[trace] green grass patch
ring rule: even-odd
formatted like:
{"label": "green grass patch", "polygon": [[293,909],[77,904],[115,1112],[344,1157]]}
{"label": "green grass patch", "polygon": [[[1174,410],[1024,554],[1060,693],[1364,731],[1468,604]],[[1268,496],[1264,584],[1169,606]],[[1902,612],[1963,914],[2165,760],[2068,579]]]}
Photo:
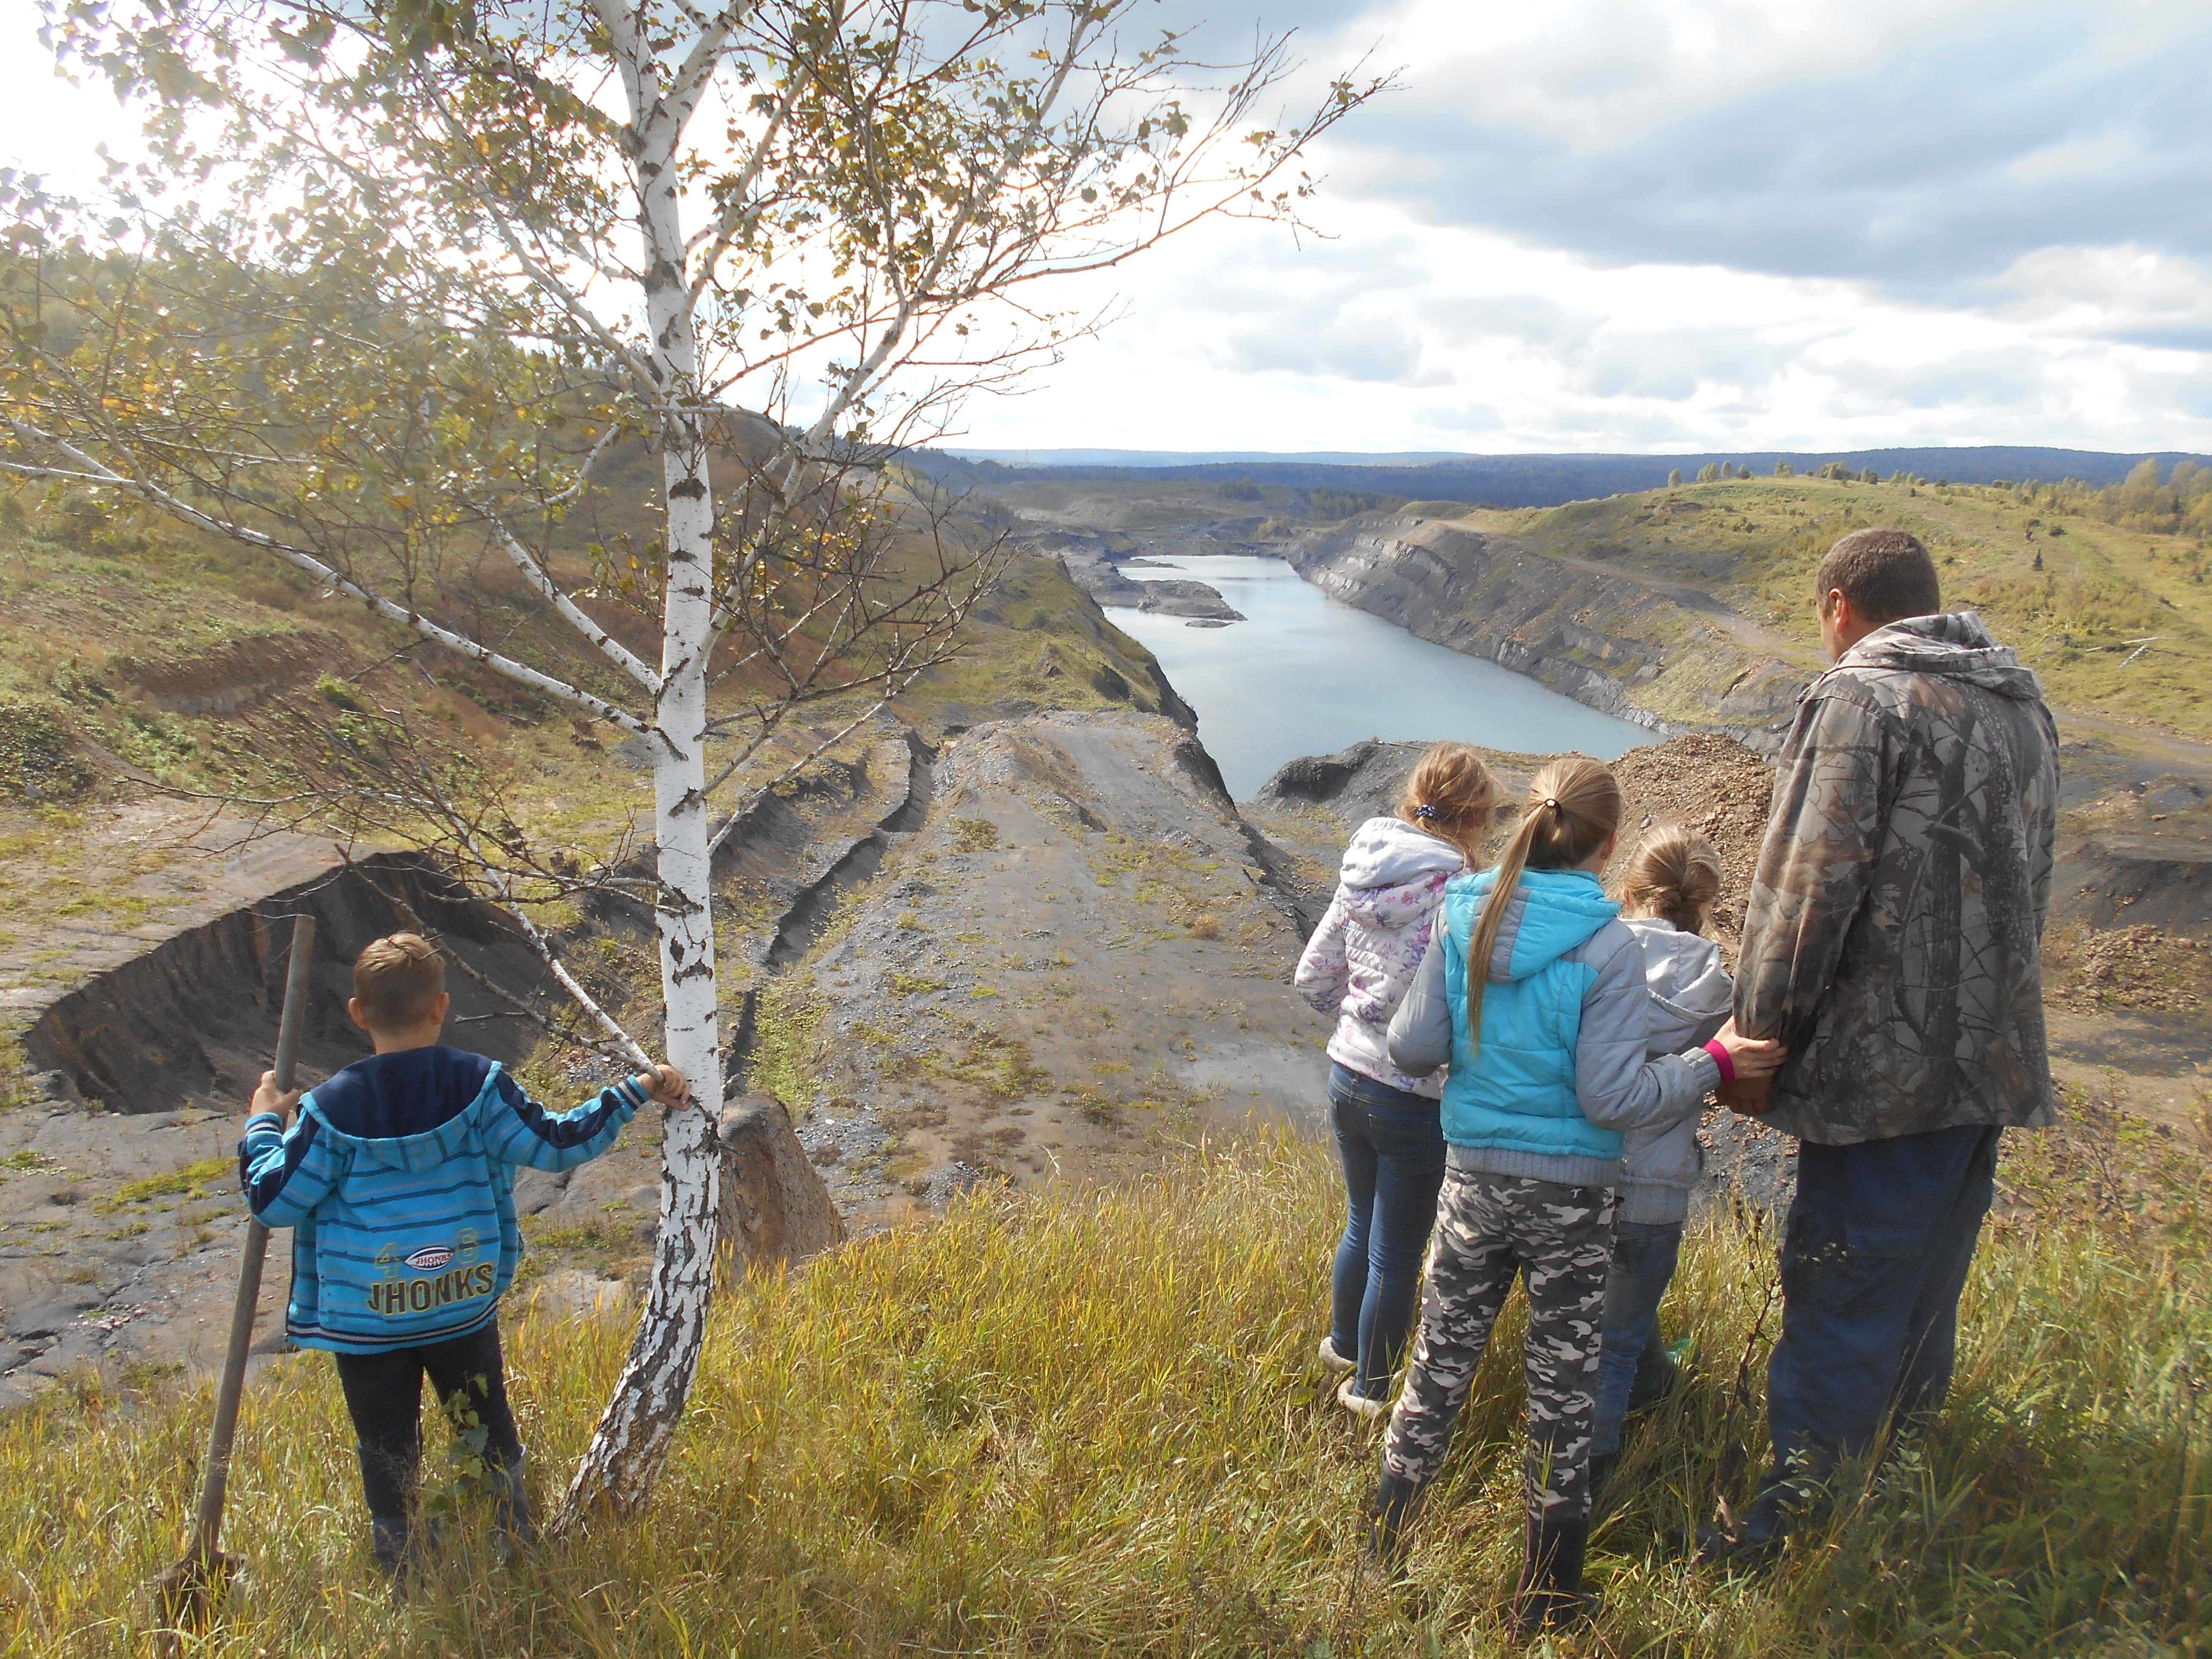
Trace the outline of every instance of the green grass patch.
{"label": "green grass patch", "polygon": [[1001,843],[999,826],[987,817],[957,817],[951,821],[950,847],[953,852],[964,854],[998,849]]}
{"label": "green grass patch", "polygon": [[122,1183],[100,1200],[100,1207],[109,1211],[128,1204],[168,1197],[202,1199],[210,1196],[210,1184],[236,1173],[236,1160],[228,1157],[216,1157],[194,1162],[178,1170]]}
{"label": "green grass patch", "polygon": [[820,1033],[831,1004],[805,975],[793,975],[775,979],[762,988],[756,1012],[756,1037],[749,1076],[750,1088],[775,1095],[796,1116],[803,1114],[820,1091],[823,1057]]}

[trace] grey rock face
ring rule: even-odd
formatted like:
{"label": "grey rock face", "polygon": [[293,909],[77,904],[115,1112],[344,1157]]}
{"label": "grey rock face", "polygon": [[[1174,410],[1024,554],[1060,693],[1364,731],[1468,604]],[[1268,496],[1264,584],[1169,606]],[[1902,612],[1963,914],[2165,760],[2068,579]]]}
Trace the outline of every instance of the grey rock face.
{"label": "grey rock face", "polygon": [[844,1240],[845,1227],[825,1186],[799,1140],[789,1113],[781,1101],[766,1093],[744,1095],[724,1112],[719,1131],[722,1159],[721,1232],[741,1262],[798,1261]]}

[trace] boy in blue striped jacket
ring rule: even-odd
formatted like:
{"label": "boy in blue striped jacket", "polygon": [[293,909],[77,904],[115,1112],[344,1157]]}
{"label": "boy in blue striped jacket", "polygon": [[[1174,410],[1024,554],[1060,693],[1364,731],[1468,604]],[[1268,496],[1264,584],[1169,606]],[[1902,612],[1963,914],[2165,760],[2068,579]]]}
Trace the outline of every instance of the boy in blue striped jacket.
{"label": "boy in blue striped jacket", "polygon": [[[497,1061],[439,1042],[449,1005],[441,957],[422,936],[405,932],[372,942],[356,962],[349,1014],[374,1040],[374,1052],[305,1094],[279,1095],[264,1073],[239,1148],[241,1178],[252,1213],[267,1226],[295,1230],[287,1332],[295,1345],[331,1352],[355,1430],[376,1560],[397,1580],[404,1573],[420,1449],[421,1382],[425,1374],[456,1423],[477,1419],[503,1551],[532,1534],[520,1443],[507,1398],[496,1318],[497,1302],[512,1282],[522,1249],[511,1192],[515,1166],[568,1170],[602,1154],[647,1099],[680,1105],[689,1082],[671,1065],[625,1079],[576,1110],[555,1115],[529,1098]],[[296,1102],[299,1114],[287,1131],[284,1115]]]}

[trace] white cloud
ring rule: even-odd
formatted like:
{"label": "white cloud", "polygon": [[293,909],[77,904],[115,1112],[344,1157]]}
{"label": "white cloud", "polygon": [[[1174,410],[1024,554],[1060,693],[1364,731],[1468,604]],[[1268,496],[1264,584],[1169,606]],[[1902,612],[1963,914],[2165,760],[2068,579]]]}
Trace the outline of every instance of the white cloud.
{"label": "white cloud", "polygon": [[[1407,64],[1407,90],[1358,115],[1318,159],[1330,179],[1315,211],[1335,240],[1306,243],[1255,225],[1218,224],[1049,303],[1079,313],[1125,300],[1127,315],[1018,398],[978,399],[966,441],[980,447],[1420,450],[1741,449],[1994,441],[2212,450],[2212,127],[2202,118],[2212,13],[2205,0],[1871,0],[1844,9],[1801,0],[1551,0],[1540,7],[1395,0],[1346,19],[1340,2],[1290,0],[1227,13],[1209,0],[1214,47],[1240,46],[1255,15],[1309,26],[1305,55],[1327,70],[1381,38],[1376,64]],[[94,144],[131,145],[133,125],[103,88],[59,82],[20,5],[0,14],[0,157],[85,189],[99,178]],[[1170,27],[1198,0],[1157,8]]]}
{"label": "white cloud", "polygon": [[[2154,258],[2054,255],[2016,275],[2077,297],[2033,306],[2009,286],[1982,307],[1936,306],[1887,296],[1870,284],[1680,265],[1613,266],[1476,229],[1410,224],[1387,203],[1336,204],[1337,240],[1292,251],[1287,235],[1254,227],[1223,228],[1158,255],[1130,295],[1130,314],[1101,341],[1084,343],[1030,397],[974,404],[964,443],[987,447],[1465,449],[1839,448],[1913,443],[2022,442],[2100,448],[2212,448],[2203,359],[2118,337],[2151,319],[2187,314],[2203,273]],[[1352,343],[1364,336],[1377,356],[1363,359]]]}

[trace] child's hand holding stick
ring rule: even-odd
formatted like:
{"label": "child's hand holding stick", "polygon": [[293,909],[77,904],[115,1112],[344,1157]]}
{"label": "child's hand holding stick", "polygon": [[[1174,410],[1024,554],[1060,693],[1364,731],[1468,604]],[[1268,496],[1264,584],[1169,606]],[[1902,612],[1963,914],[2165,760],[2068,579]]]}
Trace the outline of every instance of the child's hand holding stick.
{"label": "child's hand holding stick", "polygon": [[263,1072],[249,1108],[249,1115],[269,1113],[276,1115],[289,1124],[293,1110],[305,1091],[300,1089],[279,1091],[275,1070]]}

